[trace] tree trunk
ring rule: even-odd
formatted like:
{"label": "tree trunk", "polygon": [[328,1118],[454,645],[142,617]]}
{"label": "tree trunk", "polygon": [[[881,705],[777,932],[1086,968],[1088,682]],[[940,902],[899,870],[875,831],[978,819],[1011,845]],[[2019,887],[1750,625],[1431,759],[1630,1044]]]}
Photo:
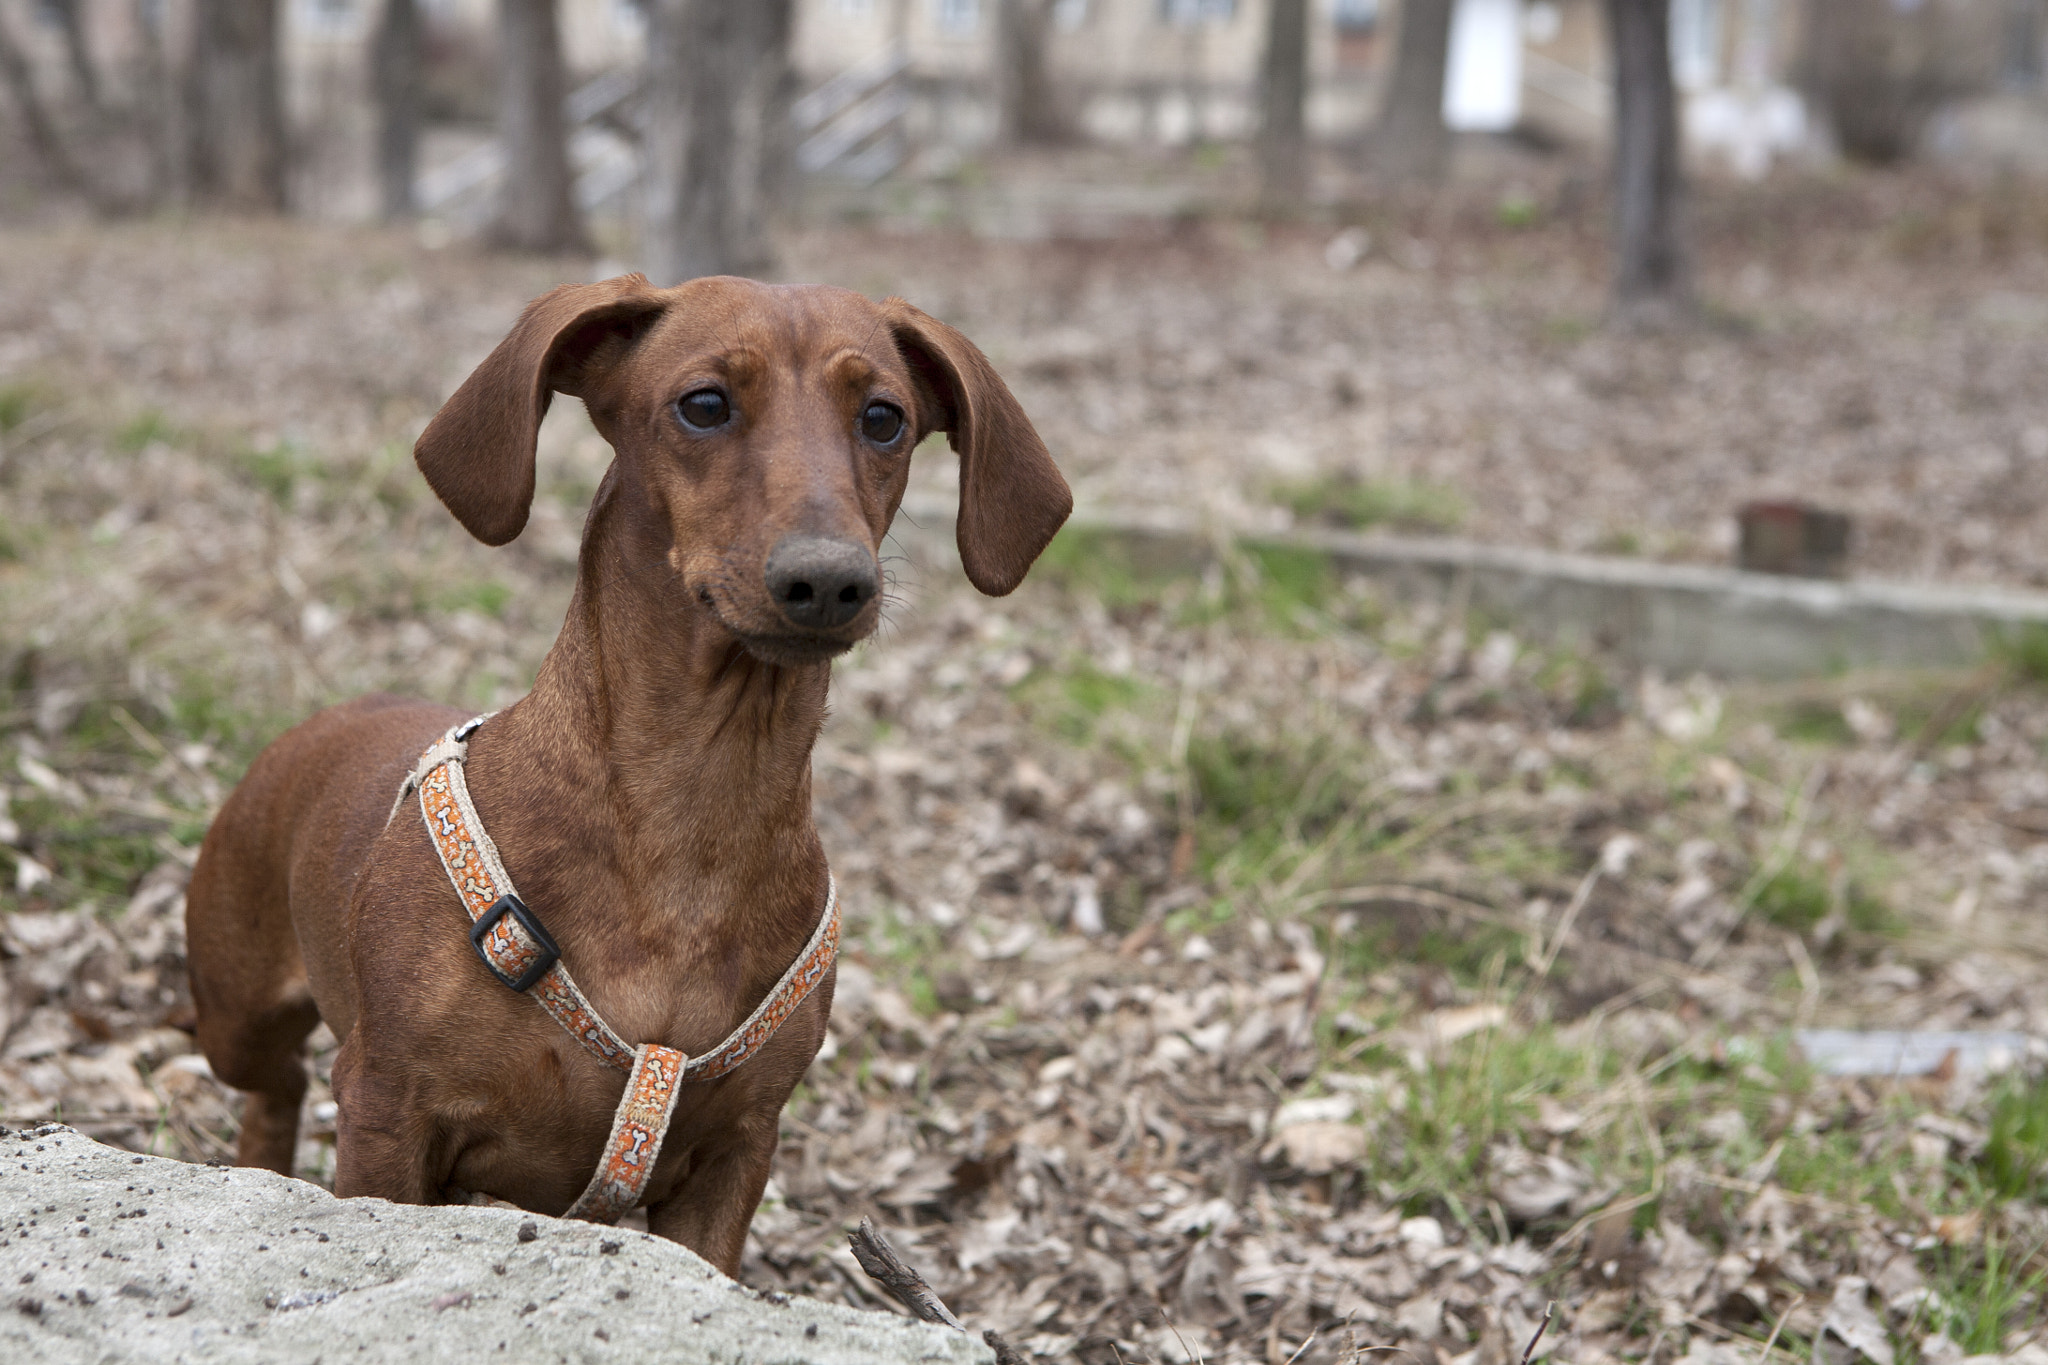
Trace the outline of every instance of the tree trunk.
{"label": "tree trunk", "polygon": [[1388,94],[1372,139],[1373,160],[1379,172],[1393,180],[1433,179],[1441,174],[1448,158],[1449,135],[1442,112],[1454,0],[1402,0],[1399,16],[1395,63]]}
{"label": "tree trunk", "polygon": [[1670,59],[1669,0],[1607,0],[1610,43],[1615,57],[1613,221],[1615,264],[1613,283],[1615,305],[1620,313],[1639,317],[1682,310],[1689,298],[1689,282],[1678,220],[1682,194],[1678,114]]}
{"label": "tree trunk", "polygon": [[1297,206],[1306,198],[1309,182],[1305,111],[1308,88],[1308,0],[1271,0],[1262,68],[1260,154],[1263,198],[1270,207]]}
{"label": "tree trunk", "polygon": [[157,197],[189,195],[189,166],[186,151],[189,141],[187,127],[192,111],[181,104],[165,50],[163,6],[155,0],[132,0],[129,13],[138,39],[137,102],[141,114],[152,176],[152,193]]}
{"label": "tree trunk", "polygon": [[416,210],[415,189],[423,75],[421,21],[417,0],[386,0],[372,46],[372,89],[377,112],[376,158],[382,216],[389,222],[411,216]]}
{"label": "tree trunk", "polygon": [[1047,54],[1052,0],[998,0],[997,71],[1000,137],[1010,144],[1048,144],[1063,141],[1067,131],[1050,77]]}
{"label": "tree trunk", "polygon": [[193,49],[187,84],[189,184],[195,199],[223,207],[281,211],[286,202],[286,131],[281,89],[277,0],[195,0]]}
{"label": "tree trunk", "polygon": [[88,187],[60,137],[35,85],[32,64],[9,30],[5,14],[0,12],[0,80],[7,85],[37,157],[51,178],[67,189],[83,190]]}
{"label": "tree trunk", "polygon": [[[1982,8],[1935,2],[1909,6],[1888,0],[1810,0],[1805,10],[1804,83],[1834,132],[1839,151],[1851,159],[1879,165],[1900,162],[1913,153],[1931,119],[1944,103],[1988,86],[1997,62],[1998,31],[1972,35],[1972,18],[1982,25]],[[1974,36],[1992,52],[1972,52]],[[2025,12],[2014,8],[2007,13],[2017,18]]]}
{"label": "tree trunk", "polygon": [[651,18],[643,253],[647,275],[659,286],[713,274],[759,274],[773,263],[767,222],[786,175],[791,70],[788,58],[795,0],[657,0]]}
{"label": "tree trunk", "polygon": [[49,8],[54,12],[62,31],[73,80],[85,105],[96,110],[100,103],[100,88],[96,69],[92,61],[79,0],[49,0]]}
{"label": "tree trunk", "polygon": [[499,0],[500,50],[498,85],[498,133],[508,155],[499,212],[491,237],[502,246],[537,252],[562,252],[588,249],[575,201],[564,111],[567,83],[558,30],[556,0]]}

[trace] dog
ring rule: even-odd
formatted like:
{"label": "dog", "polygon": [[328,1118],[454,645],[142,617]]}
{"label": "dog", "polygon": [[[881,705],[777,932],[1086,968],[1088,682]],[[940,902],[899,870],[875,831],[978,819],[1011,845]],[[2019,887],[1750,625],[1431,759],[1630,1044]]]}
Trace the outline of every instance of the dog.
{"label": "dog", "polygon": [[[188,953],[199,1044],[218,1078],[246,1092],[238,1162],[291,1174],[306,1078],[302,1042],[321,1019],[335,1033],[336,1193],[420,1204],[490,1196],[545,1215],[587,1208],[601,1157],[635,1163],[649,1228],[734,1274],[777,1147],[780,1111],[824,1039],[833,988],[829,959],[811,962],[816,988],[794,997],[779,984],[838,921],[829,869],[811,815],[810,755],[825,716],[831,660],[874,631],[882,603],[878,550],[905,490],[912,449],[942,429],[961,459],[957,542],[967,578],[985,595],[1011,593],[1072,510],[1071,492],[1022,408],[984,356],[964,335],[896,298],[878,304],[843,289],[707,277],[664,290],[632,275],[558,288],[537,300],[424,429],[414,459],[434,492],[470,534],[495,547],[521,533],[535,489],[535,436],[555,392],[580,398],[615,455],[588,513],[568,616],[528,695],[478,726],[452,707],[376,694],[322,711],[268,746],[224,804],[204,840],[188,890]],[[550,1017],[471,932],[533,945],[550,936],[592,1011],[638,1057],[690,1060],[726,1045],[763,1002],[801,999],[743,1062],[713,1079],[655,1078],[654,1102],[674,1105],[650,1146],[629,1115],[641,1078]],[[424,803],[458,768],[484,837],[447,844]],[[490,844],[516,887],[460,885],[463,851]]]}

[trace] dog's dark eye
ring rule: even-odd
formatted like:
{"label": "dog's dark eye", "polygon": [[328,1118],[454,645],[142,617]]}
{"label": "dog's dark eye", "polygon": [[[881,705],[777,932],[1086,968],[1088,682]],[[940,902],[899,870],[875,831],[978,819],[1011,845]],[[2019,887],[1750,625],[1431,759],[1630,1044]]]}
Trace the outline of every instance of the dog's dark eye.
{"label": "dog's dark eye", "polygon": [[730,404],[725,395],[714,389],[703,389],[688,394],[677,401],[677,410],[685,425],[695,430],[706,431],[722,426],[730,417]]}
{"label": "dog's dark eye", "polygon": [[861,428],[866,438],[877,445],[887,446],[895,441],[904,427],[904,413],[894,405],[882,402],[875,402],[867,406],[862,415]]}

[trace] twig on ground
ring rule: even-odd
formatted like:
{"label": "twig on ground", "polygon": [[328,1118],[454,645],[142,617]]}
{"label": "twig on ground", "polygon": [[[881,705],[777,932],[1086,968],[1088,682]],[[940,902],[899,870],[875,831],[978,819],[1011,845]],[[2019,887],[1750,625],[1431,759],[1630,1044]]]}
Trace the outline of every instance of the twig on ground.
{"label": "twig on ground", "polygon": [[1692,955],[1691,966],[1702,969],[1709,966],[1739,929],[1765,888],[1789,866],[1797,852],[1814,803],[1828,775],[1828,764],[1818,760],[1811,767],[1787,810],[1785,822],[1772,848],[1734,899],[1732,917],[1719,933],[1704,940]]}
{"label": "twig on ground", "polygon": [[992,1329],[985,1329],[982,1334],[982,1338],[995,1354],[997,1365],[1030,1365],[1028,1358],[1011,1346],[997,1333]]}
{"label": "twig on ground", "polygon": [[1768,1362],[1776,1342],[1791,1314],[1805,1300],[1805,1295],[1801,1293],[1795,1296],[1778,1318],[1769,1337],[1763,1346],[1760,1360]]}
{"label": "twig on ground", "polygon": [[1555,1300],[1547,1301],[1545,1312],[1534,1333],[1521,1353],[1520,1365],[1529,1365],[1535,1350],[1544,1335],[1554,1316],[1556,1308]]}
{"label": "twig on ground", "polygon": [[884,1287],[918,1319],[942,1324],[963,1332],[967,1329],[947,1308],[918,1272],[906,1264],[874,1225],[871,1218],[863,1217],[858,1228],[848,1235],[851,1250],[864,1271]]}
{"label": "twig on ground", "polygon": [[1530,956],[1530,962],[1539,980],[1547,977],[1579,914],[1584,908],[1601,875],[1601,869],[1596,865],[1580,882],[1559,921],[1555,932],[1546,944],[1542,944],[1540,930],[1536,942],[1530,945],[1538,950]]}
{"label": "twig on ground", "polygon": [[1786,936],[1787,951],[1792,960],[1801,985],[1801,998],[1794,1017],[1794,1029],[1809,1026],[1817,1009],[1822,986],[1816,967],[1800,935],[1788,930]]}
{"label": "twig on ground", "polygon": [[[1754,1338],[1745,1336],[1709,1319],[1687,1312],[1682,1315],[1680,1322],[1731,1344],[1756,1344]],[[1774,1358],[1796,1365],[1801,1365],[1805,1358],[1772,1346],[1766,1347],[1761,1359],[1767,1365]]]}
{"label": "twig on ground", "polygon": [[1312,1330],[1309,1335],[1294,1351],[1282,1365],[1293,1365],[1309,1348],[1317,1339],[1318,1335],[1317,1331]]}
{"label": "twig on ground", "polygon": [[[886,1289],[919,1320],[940,1324],[965,1333],[968,1329],[947,1308],[920,1273],[906,1263],[874,1225],[872,1219],[864,1216],[857,1228],[847,1236],[852,1252],[864,1271]],[[998,1365],[1028,1365],[1027,1358],[1008,1344],[1001,1335],[991,1329],[982,1331],[982,1340],[994,1351]]]}

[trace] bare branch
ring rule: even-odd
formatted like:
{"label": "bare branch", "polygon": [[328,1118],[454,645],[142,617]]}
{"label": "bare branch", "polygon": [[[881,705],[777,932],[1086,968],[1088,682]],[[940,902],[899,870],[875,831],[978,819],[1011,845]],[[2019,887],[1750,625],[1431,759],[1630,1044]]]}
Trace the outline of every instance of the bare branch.
{"label": "bare branch", "polygon": [[1547,1302],[1544,1315],[1521,1355],[1519,1365],[1529,1365],[1535,1349],[1547,1330],[1554,1316],[1556,1305],[1555,1300]]}
{"label": "bare branch", "polygon": [[863,1217],[857,1229],[848,1235],[851,1250],[865,1272],[879,1283],[920,1320],[942,1324],[963,1332],[967,1329],[946,1307],[919,1273],[905,1263],[868,1217]]}
{"label": "bare branch", "polygon": [[[963,1332],[968,1330],[945,1306],[918,1271],[906,1264],[869,1218],[864,1216],[858,1228],[849,1234],[849,1244],[862,1269],[922,1321],[941,1324]],[[1028,1359],[1005,1341],[1001,1335],[991,1329],[982,1331],[982,1339],[995,1353],[997,1365],[1029,1365]]]}

